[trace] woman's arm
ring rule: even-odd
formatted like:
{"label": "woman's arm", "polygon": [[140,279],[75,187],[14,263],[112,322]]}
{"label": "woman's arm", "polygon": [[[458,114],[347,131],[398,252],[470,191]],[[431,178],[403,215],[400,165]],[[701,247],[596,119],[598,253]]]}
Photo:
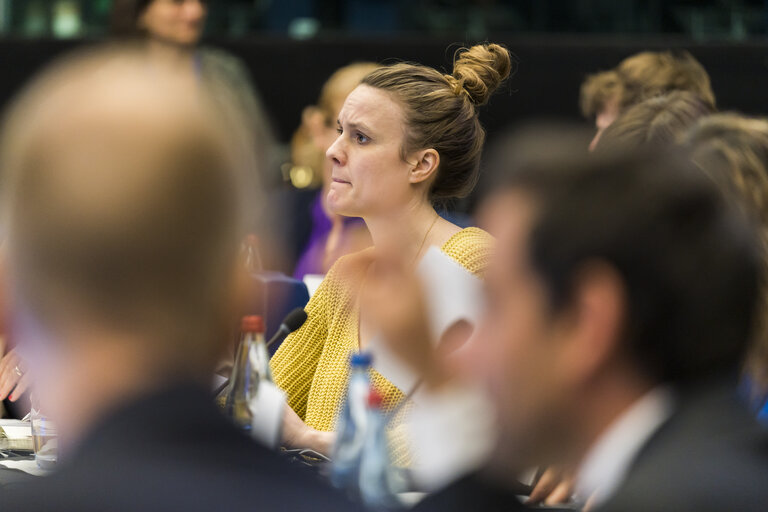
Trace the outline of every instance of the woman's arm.
{"label": "woman's arm", "polygon": [[283,429],[283,441],[286,446],[290,448],[308,448],[324,455],[329,456],[335,442],[336,436],[336,432],[324,432],[313,429],[305,424],[292,408],[288,407],[285,410]]}
{"label": "woman's arm", "polygon": [[287,402],[302,421],[305,416],[308,398],[312,383],[319,360],[328,335],[328,319],[331,314],[330,309],[332,305],[330,298],[335,273],[333,268],[320,285],[305,309],[308,316],[306,321],[301,328],[287,337],[272,358],[270,363],[275,384],[287,393]]}

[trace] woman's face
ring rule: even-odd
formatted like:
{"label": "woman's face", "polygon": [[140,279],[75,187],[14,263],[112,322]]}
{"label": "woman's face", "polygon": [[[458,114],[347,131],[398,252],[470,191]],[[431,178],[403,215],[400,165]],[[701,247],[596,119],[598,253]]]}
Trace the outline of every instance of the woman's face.
{"label": "woman's face", "polygon": [[183,46],[194,46],[199,42],[203,29],[207,13],[206,2],[199,0],[153,0],[145,9],[139,20],[140,27],[146,30],[151,37],[165,42]]}
{"label": "woman's face", "polygon": [[328,205],[332,212],[341,215],[363,217],[391,212],[402,208],[415,198],[415,191],[409,180],[409,171],[413,166],[402,160],[401,149],[403,144],[405,121],[401,107],[384,91],[365,85],[360,85],[348,96],[340,112],[338,122],[338,136],[326,153],[332,164],[331,183],[327,198]]}

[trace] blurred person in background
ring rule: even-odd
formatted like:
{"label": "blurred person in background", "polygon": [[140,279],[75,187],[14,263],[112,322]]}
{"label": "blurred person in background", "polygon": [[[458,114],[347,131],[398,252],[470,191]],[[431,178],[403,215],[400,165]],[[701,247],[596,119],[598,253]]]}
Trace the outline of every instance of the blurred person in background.
{"label": "blurred person in background", "polygon": [[511,481],[522,469],[540,464],[563,464],[576,469],[576,504],[607,511],[689,511],[763,510],[767,501],[768,434],[758,426],[737,394],[738,373],[751,335],[759,301],[760,253],[753,227],[722,195],[707,176],[685,159],[662,152],[602,153],[581,158],[583,139],[569,144],[567,134],[536,133],[501,141],[491,167],[499,174],[489,231],[497,237],[497,248],[486,275],[487,299],[485,316],[465,350],[461,367],[450,367],[431,348],[419,287],[408,273],[393,265],[368,286],[379,289],[380,305],[373,320],[403,359],[419,371],[437,402],[452,403],[443,393],[457,377],[484,383],[496,407],[500,434],[492,462],[484,474],[471,475],[420,503],[420,510],[510,510],[515,506],[503,489],[516,489],[517,481]]}
{"label": "blurred person in background", "polygon": [[[113,0],[110,30],[113,40],[139,42],[144,44],[154,64],[177,68],[179,72],[191,73],[210,90],[216,104],[234,125],[230,136],[244,147],[244,154],[252,154],[257,160],[250,164],[254,177],[244,184],[255,194],[257,183],[269,188],[281,186],[282,182],[273,136],[258,95],[250,79],[247,69],[238,58],[222,50],[200,45],[207,17],[207,2],[203,0]],[[285,264],[287,251],[285,242],[280,237],[287,213],[283,209],[283,203],[268,196],[262,201],[251,201],[249,205],[249,230],[257,235],[260,260],[265,268],[289,271]]]}
{"label": "blurred person in background", "polygon": [[[259,157],[267,158],[271,141],[269,131],[265,123],[263,111],[249,79],[247,71],[239,59],[220,50],[199,46],[207,16],[207,2],[200,0],[115,0],[112,6],[110,31],[113,39],[119,41],[142,42],[153,61],[176,69],[180,72],[189,72],[212,90],[212,97],[229,115],[239,115],[245,135],[249,137],[248,143],[255,146]],[[265,159],[262,164],[273,164]]]}
{"label": "blurred person in background", "polygon": [[714,110],[716,106],[715,97],[711,88],[709,76],[701,64],[688,51],[676,51],[654,52],[646,51],[626,58],[616,68],[588,76],[581,86],[580,97],[580,108],[585,118],[594,118],[597,131],[590,145],[590,149],[594,149],[605,129],[612,124],[621,113],[629,107],[652,97],[678,90],[689,91],[698,95],[704,103]]}
{"label": "blurred person in background", "polygon": [[363,78],[379,66],[368,62],[358,62],[338,69],[323,85],[317,105],[305,108],[302,117],[302,124],[292,138],[292,158],[294,165],[301,163],[313,170],[321,180],[322,186],[311,206],[312,229],[309,240],[302,252],[293,274],[296,279],[303,279],[305,275],[325,275],[339,257],[365,249],[371,245],[370,235],[362,219],[354,217],[344,217],[332,212],[326,202],[331,183],[332,161],[326,157],[326,152],[338,136],[336,123],[345,99],[360,83]]}
{"label": "blurred person in background", "polygon": [[690,129],[698,120],[714,113],[713,108],[696,94],[686,91],[675,91],[670,93],[648,99],[629,107],[609,126],[604,130],[595,149],[611,148],[617,146],[628,148],[640,148],[647,147],[657,150],[661,147],[681,145]]}
{"label": "blurred person in background", "polygon": [[[462,229],[438,216],[433,203],[468,194],[476,184],[485,134],[476,112],[511,73],[511,56],[503,46],[484,43],[457,53],[452,74],[447,75],[426,66],[402,63],[380,68],[367,75],[345,100],[337,121],[338,136],[326,153],[332,163],[331,184],[326,202],[334,214],[364,218],[375,247],[340,259],[333,266],[306,308],[308,319],[301,329],[289,336],[271,360],[275,381],[289,396],[283,441],[289,446],[310,448],[327,455],[333,444],[336,417],[345,393],[351,354],[366,349],[376,332],[367,325],[367,312],[360,309],[357,298],[367,276],[376,268],[377,255],[393,253],[413,267],[432,245],[437,247],[473,274],[483,273],[493,244],[490,235],[477,228]],[[372,385],[383,395],[385,411],[391,411],[405,399],[405,393],[376,371],[372,372]],[[394,460],[402,462],[405,454],[396,452]]]}
{"label": "blurred person in background", "polygon": [[0,505],[6,511],[132,511],[241,509],[246,506],[261,510],[345,510],[347,506],[311,476],[306,475],[248,437],[221,414],[210,397],[210,378],[244,294],[244,275],[239,245],[246,227],[244,181],[250,171],[230,133],[231,124],[187,72],[148,65],[146,52],[135,49],[101,48],[59,62],[37,79],[11,108],[2,134],[3,220],[7,237],[6,285],[13,332],[32,369],[41,409],[57,423],[59,454],[58,471],[43,479],[2,491]]}
{"label": "blurred person in background", "polygon": [[[692,153],[693,160],[720,185],[723,190],[760,226],[760,242],[763,253],[764,274],[768,275],[768,120],[760,118],[751,118],[731,113],[723,113],[703,119],[690,132],[686,142]],[[768,421],[768,285],[764,276],[761,282],[763,291],[755,335],[745,366],[750,397],[762,421]]]}

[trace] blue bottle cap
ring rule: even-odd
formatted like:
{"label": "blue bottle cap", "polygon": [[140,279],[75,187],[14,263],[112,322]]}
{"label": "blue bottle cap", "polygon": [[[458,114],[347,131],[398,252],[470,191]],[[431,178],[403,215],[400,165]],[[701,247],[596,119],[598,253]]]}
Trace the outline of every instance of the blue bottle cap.
{"label": "blue bottle cap", "polygon": [[353,353],[350,359],[351,365],[359,367],[362,366],[370,366],[372,362],[372,354],[365,352]]}

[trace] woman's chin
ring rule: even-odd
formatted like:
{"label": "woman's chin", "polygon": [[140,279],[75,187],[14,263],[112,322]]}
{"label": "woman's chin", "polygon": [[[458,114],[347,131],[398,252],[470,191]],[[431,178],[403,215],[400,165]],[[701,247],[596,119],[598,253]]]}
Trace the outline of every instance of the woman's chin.
{"label": "woman's chin", "polygon": [[329,194],[328,201],[328,209],[332,214],[345,217],[358,217],[361,215],[356,212],[346,204],[344,202],[332,199]]}
{"label": "woman's chin", "polygon": [[336,191],[332,185],[326,197],[326,201],[327,207],[329,212],[336,215],[345,215],[344,211],[346,210],[344,203],[337,190]]}

